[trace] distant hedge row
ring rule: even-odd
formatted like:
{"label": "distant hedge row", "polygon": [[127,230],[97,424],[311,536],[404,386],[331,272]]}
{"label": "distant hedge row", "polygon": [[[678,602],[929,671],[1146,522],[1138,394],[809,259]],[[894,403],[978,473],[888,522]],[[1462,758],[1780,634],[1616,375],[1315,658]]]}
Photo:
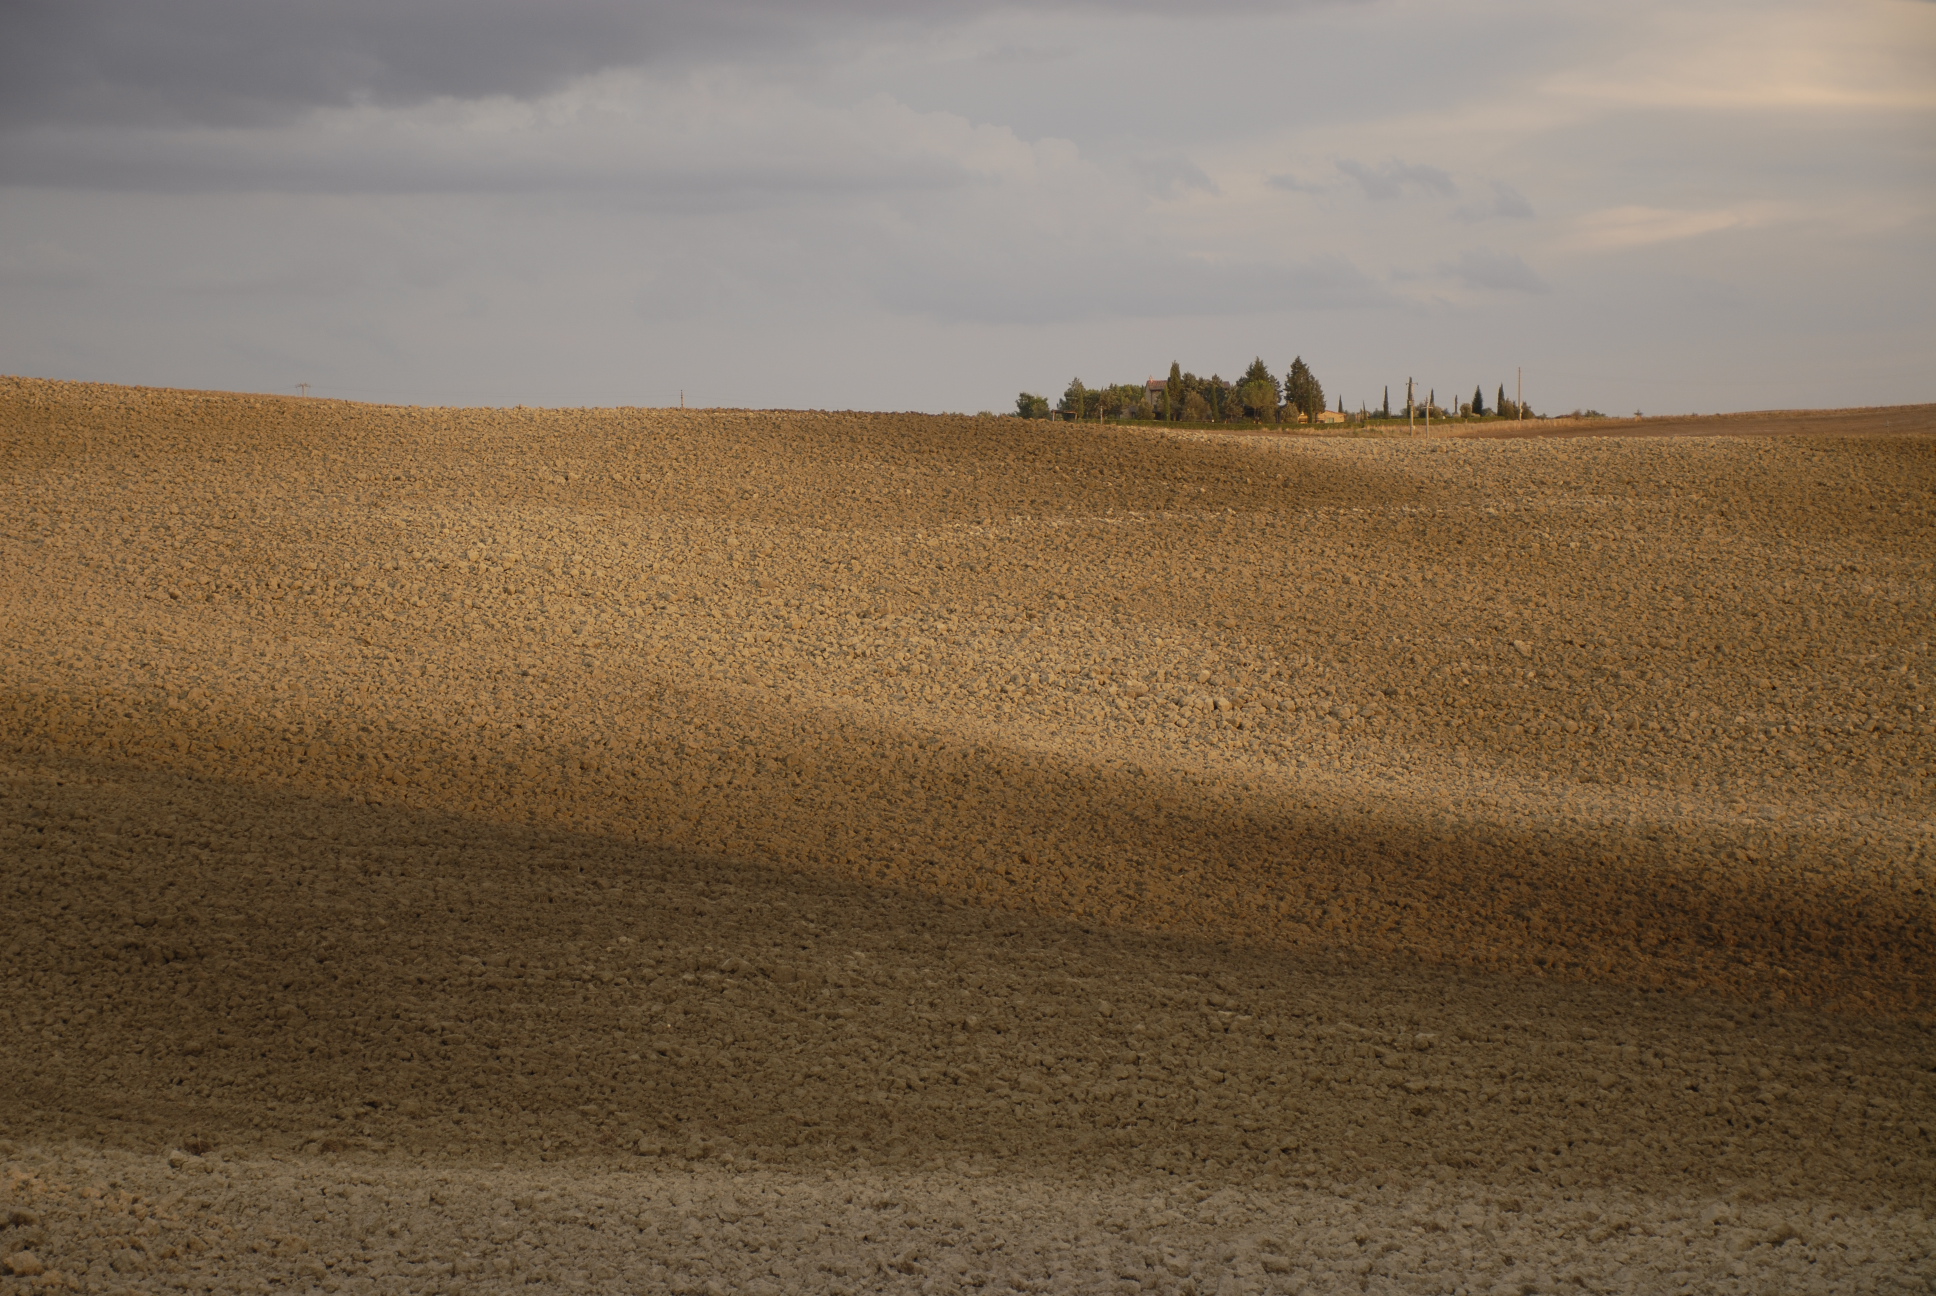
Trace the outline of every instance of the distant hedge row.
{"label": "distant hedge row", "polygon": [[[1268,423],[1317,420],[1326,407],[1323,385],[1300,357],[1294,358],[1281,383],[1260,357],[1254,359],[1235,382],[1214,374],[1202,378],[1172,363],[1167,380],[1089,387],[1076,377],[1053,407],[1044,395],[1022,391],[1016,398],[1016,413],[1023,418],[1106,419],[1141,419],[1196,424],[1228,422]],[[1490,409],[1477,385],[1470,401],[1442,408],[1430,394],[1413,409],[1437,417],[1536,417],[1506,397],[1502,383]],[[1387,386],[1380,408],[1357,411],[1364,418],[1405,417],[1393,412]],[[1348,414],[1340,397],[1337,413]]]}

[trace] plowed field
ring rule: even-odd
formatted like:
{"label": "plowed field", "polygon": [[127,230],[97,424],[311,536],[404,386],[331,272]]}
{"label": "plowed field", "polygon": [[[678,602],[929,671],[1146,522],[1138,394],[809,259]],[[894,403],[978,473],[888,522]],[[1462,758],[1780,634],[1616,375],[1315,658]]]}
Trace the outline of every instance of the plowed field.
{"label": "plowed field", "polygon": [[[1844,435],[1625,436],[1511,440],[1240,438],[920,415],[648,410],[445,410],[0,379],[0,1274],[6,1283],[99,1291],[1060,1291],[1159,1292],[1928,1291],[1936,1279],[1936,900],[1932,896],[1936,440],[1929,410],[1848,412]],[[1834,417],[1781,416],[1766,431],[1835,432]]]}

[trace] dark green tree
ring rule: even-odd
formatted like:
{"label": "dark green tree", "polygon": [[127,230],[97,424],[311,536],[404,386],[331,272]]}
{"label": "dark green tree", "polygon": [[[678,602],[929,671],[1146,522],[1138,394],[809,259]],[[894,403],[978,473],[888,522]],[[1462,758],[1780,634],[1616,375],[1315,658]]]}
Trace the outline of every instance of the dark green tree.
{"label": "dark green tree", "polygon": [[1471,411],[1474,416],[1483,416],[1486,412],[1483,401],[1483,395],[1481,386],[1475,385],[1475,390],[1471,405]]}
{"label": "dark green tree", "polygon": [[1392,417],[1390,398],[1389,387],[1387,384],[1384,388],[1383,400],[1380,413],[1381,417],[1388,418]]}
{"label": "dark green tree", "polygon": [[1049,403],[1045,397],[1024,391],[1017,396],[1016,407],[1018,415],[1026,419],[1046,419],[1050,411]]}
{"label": "dark green tree", "polygon": [[1511,413],[1509,402],[1504,393],[1503,384],[1499,384],[1495,406],[1495,412],[1502,415]]}
{"label": "dark green tree", "polygon": [[1085,387],[1079,377],[1072,379],[1056,408],[1066,417],[1080,420],[1092,413],[1096,404],[1096,394]]}
{"label": "dark green tree", "polygon": [[1116,384],[1092,392],[1102,413],[1111,418],[1149,418],[1152,412],[1146,383]]}
{"label": "dark green tree", "polygon": [[1185,394],[1184,379],[1179,363],[1173,361],[1165,385],[1165,407],[1162,413],[1166,419],[1174,421],[1181,417]]}
{"label": "dark green tree", "polygon": [[1238,383],[1238,393],[1243,405],[1243,414],[1264,421],[1274,421],[1281,394],[1277,380],[1259,356],[1253,360]]}
{"label": "dark green tree", "polygon": [[1325,407],[1325,398],[1322,386],[1300,356],[1294,359],[1285,382],[1285,398],[1287,405],[1314,422]]}
{"label": "dark green tree", "polygon": [[1240,404],[1242,417],[1262,422],[1275,422],[1278,406],[1278,394],[1275,382],[1267,383],[1262,380],[1252,380],[1244,383],[1238,388],[1235,395]]}

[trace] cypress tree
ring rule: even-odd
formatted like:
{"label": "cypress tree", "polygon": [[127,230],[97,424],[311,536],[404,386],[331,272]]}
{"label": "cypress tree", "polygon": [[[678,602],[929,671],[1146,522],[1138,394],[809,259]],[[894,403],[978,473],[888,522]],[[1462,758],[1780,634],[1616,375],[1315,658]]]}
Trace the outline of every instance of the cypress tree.
{"label": "cypress tree", "polygon": [[1391,418],[1391,405],[1390,400],[1389,385],[1384,386],[1384,394],[1380,412],[1380,416],[1384,418]]}
{"label": "cypress tree", "polygon": [[1483,416],[1486,412],[1483,402],[1483,395],[1481,386],[1475,385],[1475,390],[1472,402],[1472,413],[1476,416]]}
{"label": "cypress tree", "polygon": [[1184,393],[1184,382],[1179,363],[1173,361],[1165,385],[1165,418],[1173,421],[1181,418]]}
{"label": "cypress tree", "polygon": [[1285,381],[1285,401],[1298,411],[1314,421],[1327,405],[1321,384],[1300,356],[1295,358]]}

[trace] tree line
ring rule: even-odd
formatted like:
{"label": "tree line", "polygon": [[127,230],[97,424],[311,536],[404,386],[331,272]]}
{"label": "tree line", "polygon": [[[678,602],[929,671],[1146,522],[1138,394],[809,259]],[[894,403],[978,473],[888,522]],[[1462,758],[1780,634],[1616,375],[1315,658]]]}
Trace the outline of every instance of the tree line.
{"label": "tree line", "polygon": [[[1506,395],[1503,384],[1499,384],[1492,406],[1487,405],[1482,385],[1476,385],[1471,399],[1442,405],[1436,401],[1435,392],[1429,392],[1415,403],[1415,414],[1429,413],[1432,418],[1493,418],[1514,419],[1539,417],[1527,406],[1523,406]],[[1403,408],[1394,413],[1391,407],[1388,387],[1381,408],[1372,417],[1389,418],[1407,417]]]}
{"label": "tree line", "polygon": [[1016,412],[1023,418],[1108,419],[1137,419],[1199,423],[1247,421],[1268,422],[1316,419],[1326,406],[1322,386],[1301,357],[1295,358],[1281,382],[1259,356],[1233,382],[1215,374],[1202,378],[1173,363],[1167,378],[1160,386],[1145,382],[1088,387],[1078,376],[1052,407],[1046,396],[1022,391],[1017,397]]}
{"label": "tree line", "polygon": [[[1016,398],[1016,413],[1024,418],[1148,420],[1188,423],[1256,422],[1265,423],[1318,422],[1327,409],[1323,384],[1299,355],[1280,380],[1259,356],[1233,382],[1215,374],[1202,378],[1172,363],[1167,380],[1089,387],[1076,377],[1053,405],[1041,394],[1022,391]],[[1434,393],[1417,400],[1412,413],[1434,417],[1527,418],[1536,416],[1507,397],[1502,383],[1490,408],[1479,385],[1469,401],[1439,405]],[[1347,411],[1340,396],[1335,414],[1352,421],[1408,417],[1403,405],[1394,413],[1388,386],[1379,407]]]}

